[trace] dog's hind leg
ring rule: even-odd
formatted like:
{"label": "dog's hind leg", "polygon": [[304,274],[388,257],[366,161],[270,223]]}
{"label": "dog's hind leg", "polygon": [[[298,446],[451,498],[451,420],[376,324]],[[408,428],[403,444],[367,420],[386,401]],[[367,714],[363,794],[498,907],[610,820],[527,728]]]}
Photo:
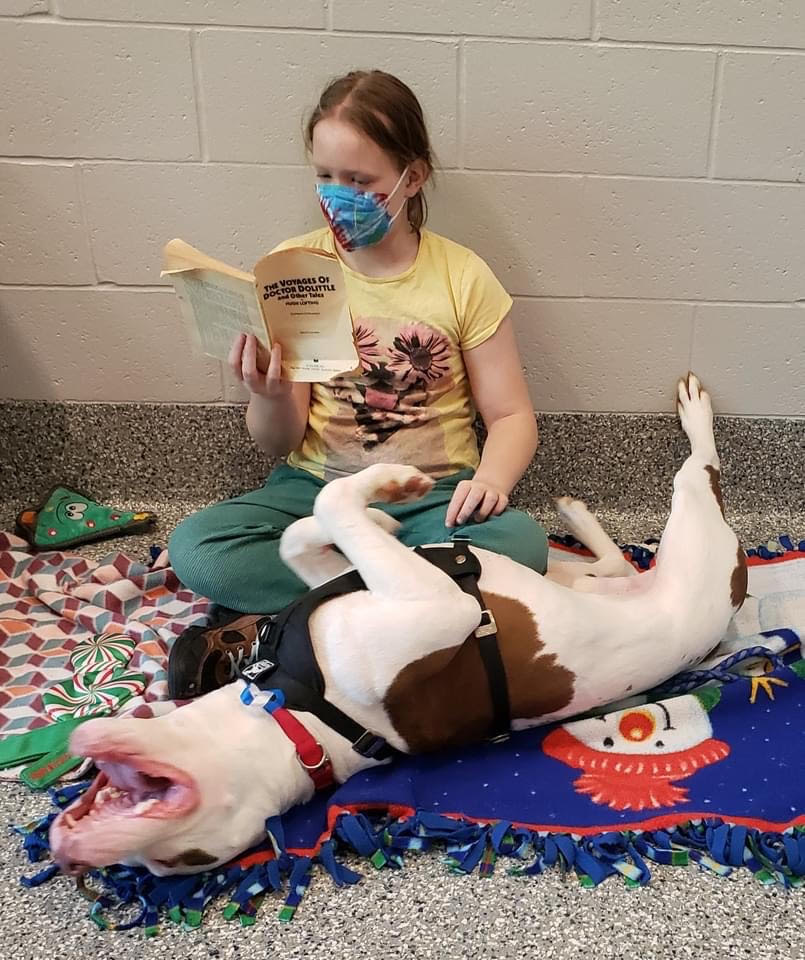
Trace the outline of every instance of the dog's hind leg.
{"label": "dog's hind leg", "polygon": [[[331,540],[315,517],[309,516],[294,522],[283,533],[280,543],[279,553],[282,560],[307,586],[313,588],[343,573],[352,566],[347,558],[334,548]],[[395,534],[401,524],[392,517],[378,509],[368,508],[367,516],[391,535]]]}
{"label": "dog's hind leg", "polygon": [[[677,474],[677,479],[690,463],[710,466],[716,470],[720,470],[720,463],[715,444],[712,404],[710,396],[693,373],[688,373],[687,377],[679,380],[677,387],[677,411],[682,427],[688,438],[691,448],[691,454]],[[720,491],[715,497],[721,510]]]}
{"label": "dog's hind leg", "polygon": [[677,597],[679,603],[690,603],[693,597],[702,604],[702,611],[721,607],[725,598],[733,610],[741,605],[746,591],[746,573],[745,556],[733,532],[725,521],[720,484],[720,464],[715,444],[712,407],[709,395],[692,373],[678,383],[677,406],[681,424],[690,441],[691,453],[675,476],[671,513],[662,536],[657,557],[657,581]]}
{"label": "dog's hind leg", "polygon": [[619,548],[603,529],[599,521],[590,511],[584,502],[566,497],[556,500],[558,513],[568,531],[597,557],[594,562],[571,562],[549,559],[546,577],[567,586],[587,589],[586,581],[590,578],[613,577],[621,578],[634,576],[637,572],[624,557]]}

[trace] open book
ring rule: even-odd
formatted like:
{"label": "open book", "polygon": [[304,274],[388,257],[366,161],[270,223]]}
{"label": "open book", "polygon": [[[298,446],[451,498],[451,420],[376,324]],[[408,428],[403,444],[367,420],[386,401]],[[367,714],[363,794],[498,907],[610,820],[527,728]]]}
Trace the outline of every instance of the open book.
{"label": "open book", "polygon": [[336,256],[325,251],[302,247],[291,248],[268,254],[257,263],[253,275],[211,258],[182,240],[174,238],[164,246],[162,276],[170,276],[181,305],[182,313],[202,353],[225,361],[238,333],[253,334],[268,351],[275,341],[281,343],[283,376],[290,381],[318,382],[359,370],[359,363],[343,272]]}

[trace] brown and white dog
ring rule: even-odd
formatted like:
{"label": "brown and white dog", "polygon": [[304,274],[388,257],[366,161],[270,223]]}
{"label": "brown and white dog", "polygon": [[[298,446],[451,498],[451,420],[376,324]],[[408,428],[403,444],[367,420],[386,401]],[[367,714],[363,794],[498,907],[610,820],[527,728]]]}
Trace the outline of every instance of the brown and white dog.
{"label": "brown and white dog", "polygon": [[[593,563],[558,563],[544,577],[502,555],[472,548],[483,564],[479,588],[496,621],[515,730],[576,715],[653,686],[705,657],[721,638],[746,592],[745,556],[723,516],[710,398],[691,374],[678,387],[678,412],[692,451],[675,478],[671,514],[662,537],[655,568],[638,576],[581,502],[565,499],[558,504],[568,529],[598,557]],[[368,589],[329,600],[316,609],[309,622],[313,648],[331,703],[400,750],[411,753],[470,742],[486,736],[493,716],[489,690],[474,634],[481,621],[480,605],[445,574],[394,539],[394,521],[367,504],[419,498],[433,482],[413,467],[380,464],[326,485],[317,498],[313,515],[290,526],[282,540],[282,558],[312,587],[355,566]],[[192,872],[230,859],[262,838],[266,819],[310,798],[315,788],[292,743],[272,715],[241,703],[242,681],[217,690],[180,709],[154,719],[101,719],[88,721],[73,734],[72,750],[93,759],[102,772],[88,792],[53,822],[50,841],[56,858],[68,872],[119,862],[144,865],[157,874]],[[352,750],[350,742],[307,712],[296,715],[327,753],[338,782],[375,763]]]}

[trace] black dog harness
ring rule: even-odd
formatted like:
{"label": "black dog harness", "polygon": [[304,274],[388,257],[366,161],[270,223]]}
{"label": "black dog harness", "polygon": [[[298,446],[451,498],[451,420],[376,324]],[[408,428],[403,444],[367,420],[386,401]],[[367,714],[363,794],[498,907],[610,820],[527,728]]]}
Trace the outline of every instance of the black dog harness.
{"label": "black dog harness", "polygon": [[[329,599],[368,588],[357,570],[351,570],[310,591],[275,615],[263,619],[259,624],[257,661],[240,671],[242,678],[262,688],[282,690],[287,708],[309,712],[352,743],[352,749],[362,756],[380,761],[390,758],[399,753],[386,740],[350,718],[326,699],[324,679],[315,658],[309,628],[310,615],[322,604]],[[496,623],[491,613],[485,606],[477,585],[481,570],[480,560],[468,549],[468,538],[455,538],[451,545],[415,548],[415,552],[451,577],[462,590],[476,599],[482,611],[481,622],[475,632],[488,680],[494,718],[489,736],[494,740],[505,739],[510,730],[510,707],[505,673],[498,646]]]}

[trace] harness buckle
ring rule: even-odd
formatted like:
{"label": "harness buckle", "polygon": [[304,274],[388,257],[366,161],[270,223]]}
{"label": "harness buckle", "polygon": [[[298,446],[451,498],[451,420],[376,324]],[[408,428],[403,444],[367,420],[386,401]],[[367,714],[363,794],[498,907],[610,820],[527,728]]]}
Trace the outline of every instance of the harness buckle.
{"label": "harness buckle", "polygon": [[373,760],[377,754],[387,746],[387,742],[384,738],[374,734],[370,730],[365,730],[352,745],[352,749],[360,755]]}
{"label": "harness buckle", "polygon": [[272,629],[277,619],[277,614],[270,614],[264,616],[258,621],[256,634],[258,642],[261,645],[268,643]]}
{"label": "harness buckle", "polygon": [[242,680],[244,685],[240,695],[241,702],[246,706],[255,705],[270,715],[285,704],[285,697],[283,692],[278,689],[261,690],[247,680]]}
{"label": "harness buckle", "polygon": [[497,625],[494,617],[492,613],[489,609],[483,609],[481,615],[481,621],[474,633],[475,637],[478,638],[495,635],[497,632]]}

